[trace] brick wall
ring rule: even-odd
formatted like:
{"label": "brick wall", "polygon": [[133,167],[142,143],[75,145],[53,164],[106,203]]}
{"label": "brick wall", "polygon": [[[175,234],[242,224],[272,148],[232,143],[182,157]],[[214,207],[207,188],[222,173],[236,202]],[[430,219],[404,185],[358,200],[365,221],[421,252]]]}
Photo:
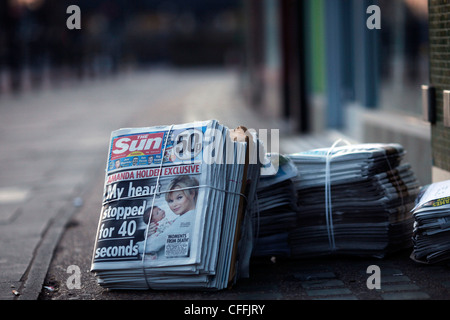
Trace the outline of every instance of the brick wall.
{"label": "brick wall", "polygon": [[450,90],[450,0],[429,0],[429,24],[430,46],[430,82],[436,89],[436,124],[432,126],[432,154],[434,167],[435,166],[447,171],[450,171],[450,128],[443,126],[443,90]]}

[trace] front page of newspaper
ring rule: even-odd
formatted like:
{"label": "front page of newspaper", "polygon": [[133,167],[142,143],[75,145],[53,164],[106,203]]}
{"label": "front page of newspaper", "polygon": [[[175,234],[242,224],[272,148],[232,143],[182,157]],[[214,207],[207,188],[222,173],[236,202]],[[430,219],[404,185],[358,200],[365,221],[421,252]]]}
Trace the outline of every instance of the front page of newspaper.
{"label": "front page of newspaper", "polygon": [[207,169],[203,159],[203,137],[208,129],[217,124],[214,120],[192,124],[144,128],[122,129],[112,132],[107,164],[102,207],[99,222],[92,262],[92,270],[136,269],[144,263],[146,267],[178,266],[191,265],[200,262],[205,208],[207,202],[207,188],[200,187],[207,184]]}

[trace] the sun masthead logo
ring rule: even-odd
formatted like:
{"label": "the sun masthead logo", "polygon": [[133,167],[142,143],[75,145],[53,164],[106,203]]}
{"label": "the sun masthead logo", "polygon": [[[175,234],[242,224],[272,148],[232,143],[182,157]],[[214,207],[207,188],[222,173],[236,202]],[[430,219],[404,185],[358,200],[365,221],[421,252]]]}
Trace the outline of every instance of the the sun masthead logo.
{"label": "the sun masthead logo", "polygon": [[116,138],[113,140],[113,144],[111,156],[111,160],[119,159],[120,158],[125,157],[131,153],[139,152],[143,155],[149,155],[160,154],[163,143],[164,132],[158,132],[156,133],[142,134],[125,136]]}

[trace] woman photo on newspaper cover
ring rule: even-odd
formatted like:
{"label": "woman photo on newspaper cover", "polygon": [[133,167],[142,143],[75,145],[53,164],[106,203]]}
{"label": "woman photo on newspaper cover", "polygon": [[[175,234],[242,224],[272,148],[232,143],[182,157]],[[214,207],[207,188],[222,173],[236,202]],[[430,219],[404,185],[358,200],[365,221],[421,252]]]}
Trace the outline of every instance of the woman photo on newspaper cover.
{"label": "woman photo on newspaper cover", "polygon": [[[152,217],[149,223],[147,239],[138,243],[140,253],[142,254],[145,247],[145,252],[148,258],[153,259],[159,259],[163,257],[189,256],[189,238],[192,234],[198,190],[199,183],[197,179],[184,174],[173,179],[168,187],[165,199],[170,209],[177,217],[168,223],[164,222],[164,230],[158,229],[161,223],[156,222]],[[166,246],[171,239],[176,239],[179,244],[184,242],[179,239],[185,239],[187,243],[182,246],[178,246],[177,253],[168,253]],[[154,212],[151,215],[155,214],[161,217],[162,221],[166,221],[165,212],[155,206],[149,209]]]}

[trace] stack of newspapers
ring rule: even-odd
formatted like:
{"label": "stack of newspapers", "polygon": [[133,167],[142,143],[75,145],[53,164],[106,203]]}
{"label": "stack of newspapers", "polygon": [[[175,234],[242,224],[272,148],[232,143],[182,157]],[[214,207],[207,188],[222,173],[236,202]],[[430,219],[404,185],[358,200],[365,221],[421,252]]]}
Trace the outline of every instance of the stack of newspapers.
{"label": "stack of newspapers", "polygon": [[337,141],[333,146],[289,155],[297,167],[298,175],[294,180],[298,198],[298,226],[290,234],[290,243],[293,256],[308,257],[335,254],[366,256],[382,258],[389,253],[412,246],[412,228],[414,220],[410,211],[414,205],[414,201],[419,191],[419,185],[409,164],[402,164],[405,151],[400,144],[360,144],[339,146]]}
{"label": "stack of newspapers", "polygon": [[450,259],[450,180],[430,184],[426,186],[422,189],[420,194],[417,198],[416,205],[412,212],[415,218],[413,239],[414,245],[413,255],[411,255],[412,259],[418,262],[426,263],[430,264],[439,262]]}
{"label": "stack of newspapers", "polygon": [[278,162],[271,167],[277,168],[276,174],[263,176],[260,179],[257,190],[257,210],[253,216],[254,232],[255,237],[254,244],[253,256],[290,256],[290,247],[288,243],[289,231],[296,226],[297,220],[296,195],[292,179],[297,176],[297,169],[289,158],[281,154],[266,154],[271,163]]}
{"label": "stack of newspapers", "polygon": [[230,130],[214,120],[179,125],[121,129],[112,132],[108,155],[103,198],[91,267],[97,278],[98,284],[106,288],[117,289],[222,289],[230,286],[242,274],[248,273],[248,263],[252,250],[252,228],[251,218],[247,212],[252,210],[251,206],[260,172],[257,154],[261,145],[255,133],[250,133],[244,128]]}

